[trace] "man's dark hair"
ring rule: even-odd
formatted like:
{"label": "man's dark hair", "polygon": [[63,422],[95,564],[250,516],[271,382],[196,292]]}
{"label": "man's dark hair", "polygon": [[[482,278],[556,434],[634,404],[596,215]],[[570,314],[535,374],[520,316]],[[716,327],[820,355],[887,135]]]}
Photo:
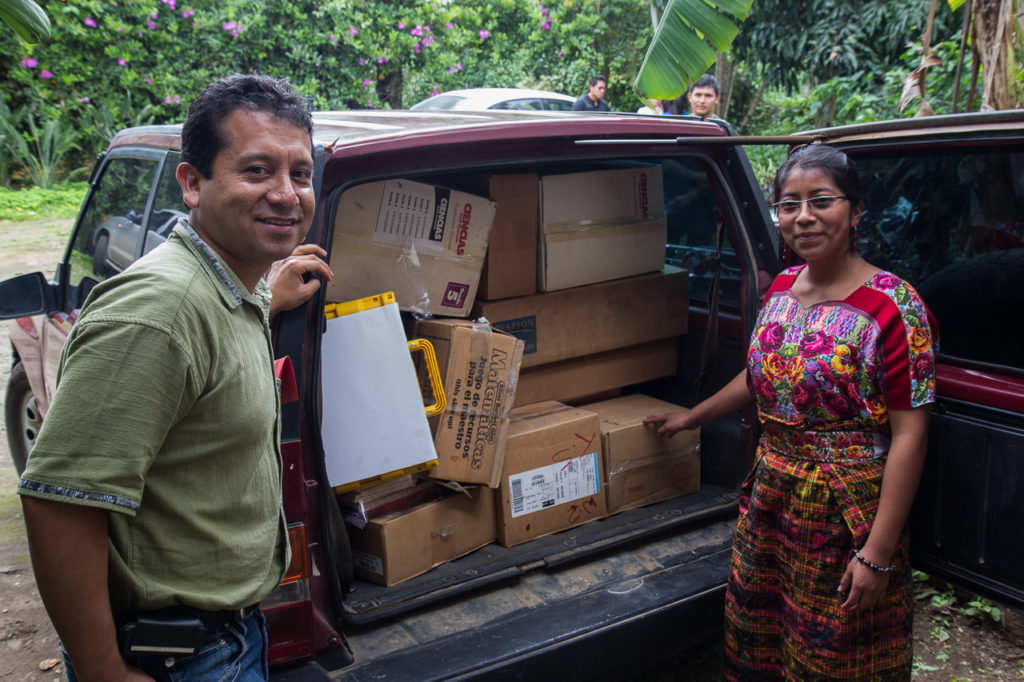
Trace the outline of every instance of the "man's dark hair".
{"label": "man's dark hair", "polygon": [[703,74],[697,81],[692,84],[687,91],[687,94],[692,93],[695,88],[702,87],[713,87],[716,95],[720,95],[720,86],[716,77],[711,74]]}
{"label": "man's dark hair", "polygon": [[204,178],[210,179],[214,160],[221,149],[228,145],[221,132],[221,121],[234,110],[240,108],[255,112],[261,111],[270,113],[307,130],[312,144],[312,115],[306,100],[292,89],[287,80],[259,74],[233,74],[208,85],[191,104],[182,132],[182,160],[194,166]]}
{"label": "man's dark hair", "polygon": [[607,80],[606,76],[598,74],[590,77],[589,82],[590,87],[596,86],[599,82],[604,81],[607,85]]}

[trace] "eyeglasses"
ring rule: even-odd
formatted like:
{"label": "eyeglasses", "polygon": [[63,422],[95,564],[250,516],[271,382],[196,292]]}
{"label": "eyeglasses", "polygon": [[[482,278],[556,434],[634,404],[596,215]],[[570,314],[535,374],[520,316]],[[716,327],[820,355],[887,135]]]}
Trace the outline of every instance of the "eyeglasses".
{"label": "eyeglasses", "polygon": [[831,209],[837,200],[845,199],[849,200],[849,197],[844,195],[826,195],[813,197],[803,200],[784,200],[770,205],[777,211],[780,216],[794,216],[798,214],[802,204],[807,203],[814,212],[825,212]]}

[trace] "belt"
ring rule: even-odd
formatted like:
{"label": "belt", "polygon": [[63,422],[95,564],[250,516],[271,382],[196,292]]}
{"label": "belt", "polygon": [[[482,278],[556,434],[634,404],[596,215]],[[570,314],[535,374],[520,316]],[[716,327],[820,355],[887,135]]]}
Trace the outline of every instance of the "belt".
{"label": "belt", "polygon": [[234,622],[244,621],[258,611],[258,605],[254,604],[243,608],[211,611],[183,605],[179,605],[143,612],[135,612],[119,614],[114,618],[119,622],[128,621],[146,617],[198,619],[207,630],[212,630]]}

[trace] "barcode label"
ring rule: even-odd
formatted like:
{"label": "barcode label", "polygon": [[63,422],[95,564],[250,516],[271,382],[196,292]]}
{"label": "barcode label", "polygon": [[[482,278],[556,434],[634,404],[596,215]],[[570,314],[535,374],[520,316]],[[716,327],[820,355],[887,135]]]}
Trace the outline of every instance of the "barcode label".
{"label": "barcode label", "polygon": [[523,489],[522,479],[518,478],[510,478],[511,496],[511,504],[513,516],[516,516],[522,513],[524,504]]}
{"label": "barcode label", "polygon": [[598,493],[600,491],[599,484],[597,453],[595,452],[509,476],[511,514],[513,518]]}

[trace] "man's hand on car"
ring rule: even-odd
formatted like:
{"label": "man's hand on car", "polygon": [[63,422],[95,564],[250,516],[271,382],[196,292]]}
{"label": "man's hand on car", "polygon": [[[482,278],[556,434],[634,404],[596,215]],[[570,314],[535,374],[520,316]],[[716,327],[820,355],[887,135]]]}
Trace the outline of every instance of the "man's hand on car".
{"label": "man's hand on car", "polygon": [[328,265],[323,259],[327,254],[322,248],[314,244],[302,244],[297,247],[290,256],[274,263],[268,272],[266,278],[272,294],[270,313],[271,317],[282,311],[290,310],[306,302],[321,287],[321,277],[329,281],[333,278],[333,273]]}

